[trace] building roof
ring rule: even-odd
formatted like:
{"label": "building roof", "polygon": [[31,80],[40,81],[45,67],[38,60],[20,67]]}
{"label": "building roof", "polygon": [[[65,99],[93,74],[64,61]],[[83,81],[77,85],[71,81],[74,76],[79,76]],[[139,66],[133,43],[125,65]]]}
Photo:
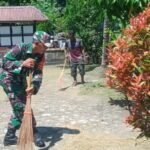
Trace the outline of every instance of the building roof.
{"label": "building roof", "polygon": [[20,21],[18,22],[34,21],[45,21],[49,19],[44,15],[44,13],[43,15],[41,11],[33,6],[4,6],[2,7],[1,5],[0,10],[0,22],[16,22]]}

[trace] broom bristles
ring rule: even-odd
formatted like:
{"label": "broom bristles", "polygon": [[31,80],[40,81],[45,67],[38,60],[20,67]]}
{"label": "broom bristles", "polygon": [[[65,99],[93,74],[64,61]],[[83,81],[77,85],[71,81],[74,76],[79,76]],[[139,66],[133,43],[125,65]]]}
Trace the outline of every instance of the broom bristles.
{"label": "broom bristles", "polygon": [[33,150],[33,127],[32,120],[32,116],[31,101],[30,103],[31,99],[31,96],[27,96],[27,103],[25,109],[23,118],[20,131],[18,142],[18,149],[21,150]]}

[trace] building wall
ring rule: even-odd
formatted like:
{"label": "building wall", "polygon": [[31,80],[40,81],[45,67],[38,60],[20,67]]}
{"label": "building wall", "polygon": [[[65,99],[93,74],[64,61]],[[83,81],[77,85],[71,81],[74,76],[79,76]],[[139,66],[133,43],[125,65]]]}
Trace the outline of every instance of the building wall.
{"label": "building wall", "polygon": [[[64,50],[60,49],[50,49],[52,50],[47,50],[45,54],[46,60],[46,64],[56,64],[63,63],[65,58],[64,54]],[[0,64],[2,59],[2,58],[7,51],[8,50],[10,49],[4,48],[1,47],[0,50]]]}
{"label": "building wall", "polygon": [[57,48],[59,49],[53,49],[47,50],[45,55],[46,57],[46,64],[54,64],[63,63],[65,58],[64,54],[64,50]]}

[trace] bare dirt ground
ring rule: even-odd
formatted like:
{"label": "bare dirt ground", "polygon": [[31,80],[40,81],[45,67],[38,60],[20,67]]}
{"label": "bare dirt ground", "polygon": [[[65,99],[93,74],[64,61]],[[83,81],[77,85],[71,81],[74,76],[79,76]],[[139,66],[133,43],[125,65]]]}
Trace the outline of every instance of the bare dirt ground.
{"label": "bare dirt ground", "polygon": [[[127,115],[128,117],[127,105],[122,99],[122,95],[113,90],[108,88],[105,84],[105,79],[100,77],[100,72],[99,68],[95,69],[92,71],[87,72],[85,77],[86,83],[83,85],[79,84],[75,87],[71,87],[72,79],[69,73],[69,69],[65,69],[64,76],[62,76],[61,80],[57,80],[60,74],[62,69],[59,65],[50,65],[45,67],[44,72],[44,78],[43,83],[39,92],[37,95],[32,97],[32,105],[37,122],[37,126],[42,136],[46,143],[46,147],[42,150],[150,150],[150,141],[145,138],[136,139],[140,132],[137,130],[133,130],[131,126],[127,125],[124,120]],[[6,130],[7,124],[11,110],[9,103],[6,96],[2,90],[0,87],[0,120],[1,124],[0,129],[0,150],[17,150],[16,146],[4,147],[2,143]],[[40,148],[35,147],[35,150],[37,150]]]}

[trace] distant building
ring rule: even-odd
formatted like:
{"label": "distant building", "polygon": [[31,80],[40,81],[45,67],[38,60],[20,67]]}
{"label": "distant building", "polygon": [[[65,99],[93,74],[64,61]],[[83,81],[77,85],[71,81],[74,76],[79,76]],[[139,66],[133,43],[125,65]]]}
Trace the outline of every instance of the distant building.
{"label": "distant building", "polygon": [[[27,42],[32,42],[32,38],[33,34],[36,30],[36,23],[39,22],[43,22],[48,20],[48,18],[44,15],[43,15],[41,11],[36,8],[32,6],[8,6],[4,7],[0,7],[0,62],[3,55],[6,53],[7,49],[13,46],[22,42],[29,43]],[[47,50],[46,57],[46,63],[52,63],[63,62],[64,58],[64,51],[59,48],[60,47],[56,45],[56,48]],[[55,41],[54,37],[51,37],[51,42]]]}
{"label": "distant building", "polygon": [[15,45],[16,44],[23,42],[31,42],[32,40],[32,36],[36,29],[36,22],[40,22],[47,21],[48,19],[46,16],[41,13],[41,11],[36,8],[32,6],[3,6],[5,7],[0,7],[0,51],[5,49],[7,47],[11,47]]}

